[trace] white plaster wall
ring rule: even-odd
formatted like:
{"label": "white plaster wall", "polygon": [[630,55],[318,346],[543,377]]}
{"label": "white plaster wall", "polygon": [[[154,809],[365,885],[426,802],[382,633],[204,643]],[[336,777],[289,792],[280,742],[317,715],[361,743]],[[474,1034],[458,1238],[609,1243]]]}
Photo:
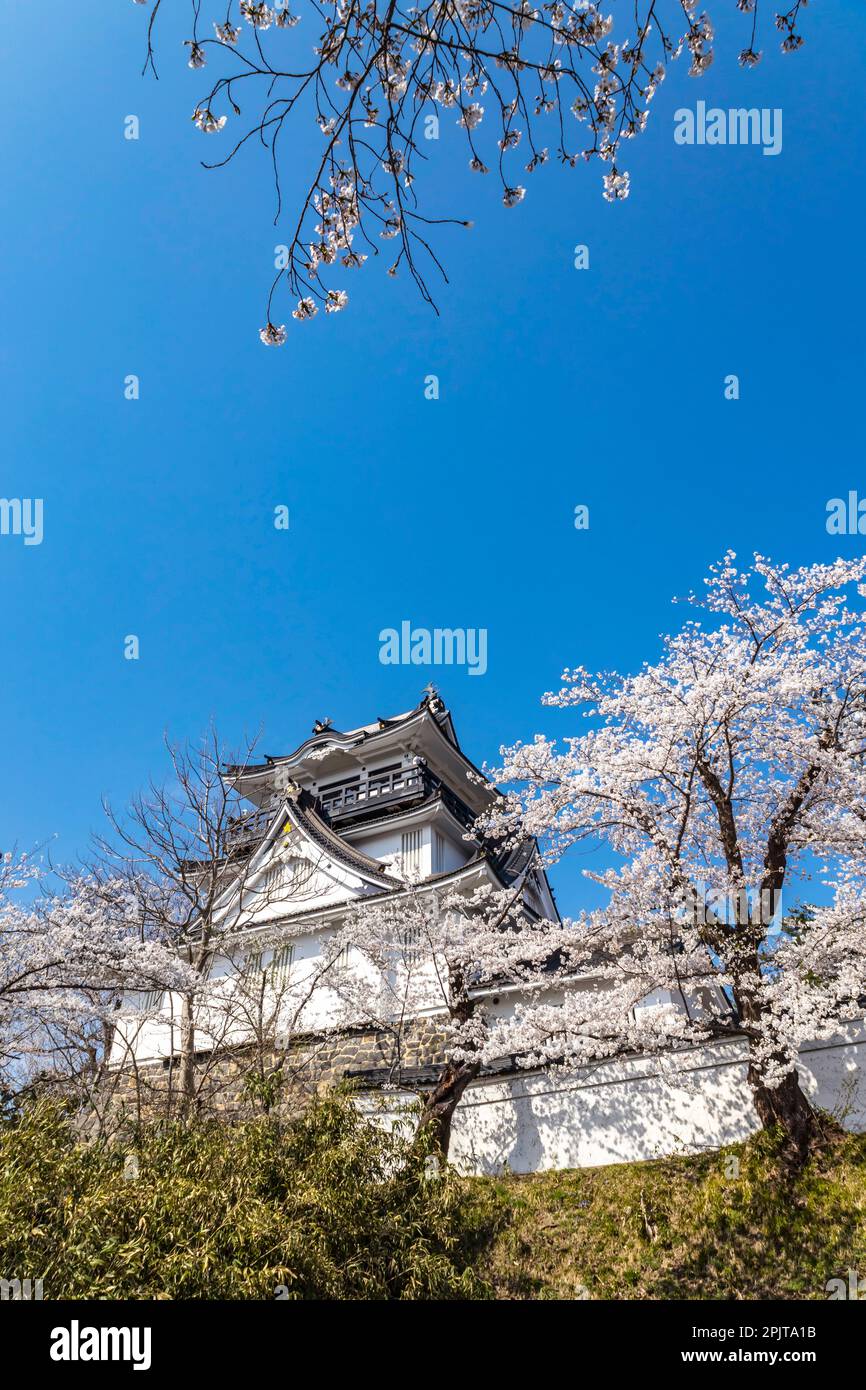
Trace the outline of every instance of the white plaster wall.
{"label": "white plaster wall", "polygon": [[[482,1080],[468,1089],[454,1116],[450,1159],[461,1171],[488,1174],[603,1165],[713,1149],[745,1138],[759,1126],[745,1083],[745,1045],[735,1041],[677,1054],[677,1071],[667,1080],[653,1059],[638,1059],[558,1074],[526,1073],[502,1081]],[[857,1023],[834,1041],[805,1047],[801,1054],[802,1081],[813,1103],[836,1114],[850,1130],[866,1131],[866,1030]]]}
{"label": "white plaster wall", "polygon": [[[419,871],[423,879],[435,872],[452,872],[463,866],[470,856],[470,849],[465,841],[455,839],[451,821],[444,814],[434,810],[428,820],[413,820],[397,830],[365,832],[353,830],[344,836],[351,845],[383,863],[400,854],[403,830],[416,829],[421,831]],[[443,840],[443,859],[440,869],[434,869],[433,831],[438,831]]]}
{"label": "white plaster wall", "polygon": [[[252,1016],[266,1022],[269,1029],[282,1019],[294,1021],[294,1032],[315,1032],[346,1025],[347,1015],[342,995],[322,984],[309,991],[319,969],[324,943],[335,927],[281,936],[278,945],[291,944],[294,952],[288,984],[275,996],[266,994],[256,1014],[256,1005],[251,1002]],[[265,967],[273,961],[274,948],[261,935],[239,938],[236,956],[214,955],[209,979],[215,982],[210,1024],[206,1008],[199,1006],[196,1048],[203,1051],[215,1045],[241,1044],[253,1036],[243,1025],[244,1009],[230,1002],[248,953],[261,950]],[[146,1018],[135,1012],[134,996],[129,1006],[116,1020],[110,1060],[112,1065],[124,1065],[132,1054],[139,1063],[167,1057],[180,1048],[181,999],[166,992],[159,1013]],[[221,993],[227,998],[227,1015],[218,1012]],[[354,970],[363,970],[363,963],[349,962]]]}
{"label": "white plaster wall", "polygon": [[387,860],[399,855],[401,847],[401,837],[400,832],[390,831],[377,831],[367,834],[348,834],[344,836],[348,843],[368,856],[383,863]]}
{"label": "white plaster wall", "polygon": [[[450,824],[446,824],[444,816],[433,823],[431,833],[436,830],[443,838],[443,854],[440,872],[453,872],[465,864],[471,853],[468,843],[462,840],[456,841],[453,836]],[[433,852],[431,847],[431,871],[432,869],[432,856]]]}

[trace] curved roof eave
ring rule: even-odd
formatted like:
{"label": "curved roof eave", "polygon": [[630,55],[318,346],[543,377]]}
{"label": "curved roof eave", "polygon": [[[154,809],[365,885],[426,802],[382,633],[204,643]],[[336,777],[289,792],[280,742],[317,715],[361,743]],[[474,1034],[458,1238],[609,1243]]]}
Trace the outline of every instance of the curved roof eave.
{"label": "curved roof eave", "polygon": [[[227,765],[223,773],[228,777],[243,778],[267,771],[278,765],[296,765],[318,749],[331,745],[339,749],[350,749],[409,724],[416,719],[429,714],[432,720],[438,723],[438,717],[431,712],[426,698],[415,708],[400,715],[380,719],[375,723],[344,732],[330,728],[314,733],[290,753],[282,755],[266,755],[263,763],[243,765]],[[442,715],[450,722],[450,713],[443,707]]]}
{"label": "curved roof eave", "polygon": [[450,754],[464,767],[469,778],[480,778],[490,796],[497,797],[501,795],[487,780],[484,774],[464,753],[457,738],[450,712],[443,704],[442,711],[433,711],[426,699],[414,709],[391,719],[380,719],[378,723],[343,733],[332,729],[313,734],[291,753],[277,756],[267,755],[264,763],[244,765],[226,765],[223,775],[238,790],[246,780],[255,781],[278,766],[288,769],[299,766],[316,751],[331,746],[337,751],[350,751],[355,748],[375,745],[377,740],[387,738],[397,729],[408,730],[414,723],[425,724],[438,735]]}

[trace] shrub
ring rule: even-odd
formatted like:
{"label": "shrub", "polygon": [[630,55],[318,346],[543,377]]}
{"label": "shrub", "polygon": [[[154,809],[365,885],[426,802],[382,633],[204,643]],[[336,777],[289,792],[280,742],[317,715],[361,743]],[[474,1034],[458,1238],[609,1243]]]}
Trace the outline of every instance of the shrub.
{"label": "shrub", "polygon": [[479,1298],[487,1289],[471,1266],[494,1209],[473,1186],[447,1170],[433,1180],[425,1176],[425,1155],[398,1133],[389,1133],[361,1118],[347,1097],[332,1093],[289,1122],[266,1117],[230,1126],[215,1121],[147,1126],[124,1141],[82,1142],[70,1113],[46,1099],[30,1104],[0,1122],[0,1275],[43,1279],[45,1298],[143,1298],[271,1299],[279,1285],[294,1299]]}

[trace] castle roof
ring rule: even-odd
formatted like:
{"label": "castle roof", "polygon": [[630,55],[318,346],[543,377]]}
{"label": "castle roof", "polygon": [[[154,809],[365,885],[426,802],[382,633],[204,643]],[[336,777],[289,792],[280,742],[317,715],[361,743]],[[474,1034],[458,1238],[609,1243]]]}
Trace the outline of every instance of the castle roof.
{"label": "castle roof", "polygon": [[265,756],[263,763],[227,766],[224,771],[227,780],[244,796],[258,805],[265,805],[291,781],[310,788],[319,784],[323,776],[336,779],[356,771],[368,762],[389,754],[419,757],[449,787],[453,789],[475,815],[487,807],[498,794],[461,749],[450,713],[437,694],[428,692],[414,709],[345,731],[334,729],[328,721],[317,721],[312,735],[290,753]]}
{"label": "castle roof", "polygon": [[368,879],[373,879],[384,888],[395,888],[401,886],[400,880],[387,873],[382,864],[351,844],[332,829],[318,813],[315,800],[308,792],[302,790],[297,797],[286,797],[287,814],[303,832],[331,857]]}
{"label": "castle roof", "polygon": [[[345,731],[335,730],[328,721],[317,721],[312,735],[289,754],[265,757],[263,763],[225,767],[224,776],[241,794],[259,808],[237,825],[239,835],[260,846],[278,833],[277,818],[287,815],[326,855],[384,893],[401,893],[405,885],[379,861],[352,843],[353,834],[373,830],[399,817],[403,820],[440,805],[465,831],[501,795],[461,750],[451,715],[435,691],[428,690],[414,709]],[[504,850],[493,843],[476,841],[473,851],[460,867],[426,876],[423,884],[431,886],[455,883],[479,871],[503,887],[510,887],[525,873],[555,914],[556,910],[542,866],[531,862],[536,847],[533,839]]]}

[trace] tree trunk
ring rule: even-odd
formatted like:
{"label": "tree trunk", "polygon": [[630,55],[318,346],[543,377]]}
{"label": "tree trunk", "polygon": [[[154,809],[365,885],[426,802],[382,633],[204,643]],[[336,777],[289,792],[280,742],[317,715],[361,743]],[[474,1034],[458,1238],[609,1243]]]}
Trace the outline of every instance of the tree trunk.
{"label": "tree trunk", "polygon": [[785,1135],[785,1149],[788,1157],[795,1166],[799,1166],[806,1160],[817,1128],[815,1114],[801,1087],[796,1069],[788,1073],[776,1087],[770,1088],[764,1082],[754,1064],[750,1063],[748,1070],[748,1080],[752,1090],[755,1107],[764,1129],[779,1127]]}
{"label": "tree trunk", "polygon": [[180,1116],[185,1120],[189,1119],[193,1109],[195,1097],[195,1047],[193,1002],[189,996],[184,995],[182,1002],[180,1031],[181,1035],[180,1058]]}
{"label": "tree trunk", "polygon": [[[792,1166],[799,1166],[805,1161],[817,1129],[816,1117],[808,1100],[801,1088],[796,1067],[792,1066],[778,1085],[771,1087],[765,1083],[762,1066],[750,1059],[747,1076],[756,1111],[764,1129],[779,1128],[783,1132],[785,1155]],[[760,962],[755,949],[748,959],[748,971],[743,973],[737,983],[734,992],[740,1018],[753,1030],[752,1037],[756,1044],[763,1033],[765,1040],[768,1026],[764,1006],[759,994]],[[782,1062],[783,1058],[780,1052],[775,1061]]]}
{"label": "tree trunk", "polygon": [[431,1136],[436,1150],[443,1161],[447,1162],[453,1115],[468,1085],[479,1074],[481,1067],[480,1061],[447,1062],[434,1086],[426,1098],[416,1138]]}

